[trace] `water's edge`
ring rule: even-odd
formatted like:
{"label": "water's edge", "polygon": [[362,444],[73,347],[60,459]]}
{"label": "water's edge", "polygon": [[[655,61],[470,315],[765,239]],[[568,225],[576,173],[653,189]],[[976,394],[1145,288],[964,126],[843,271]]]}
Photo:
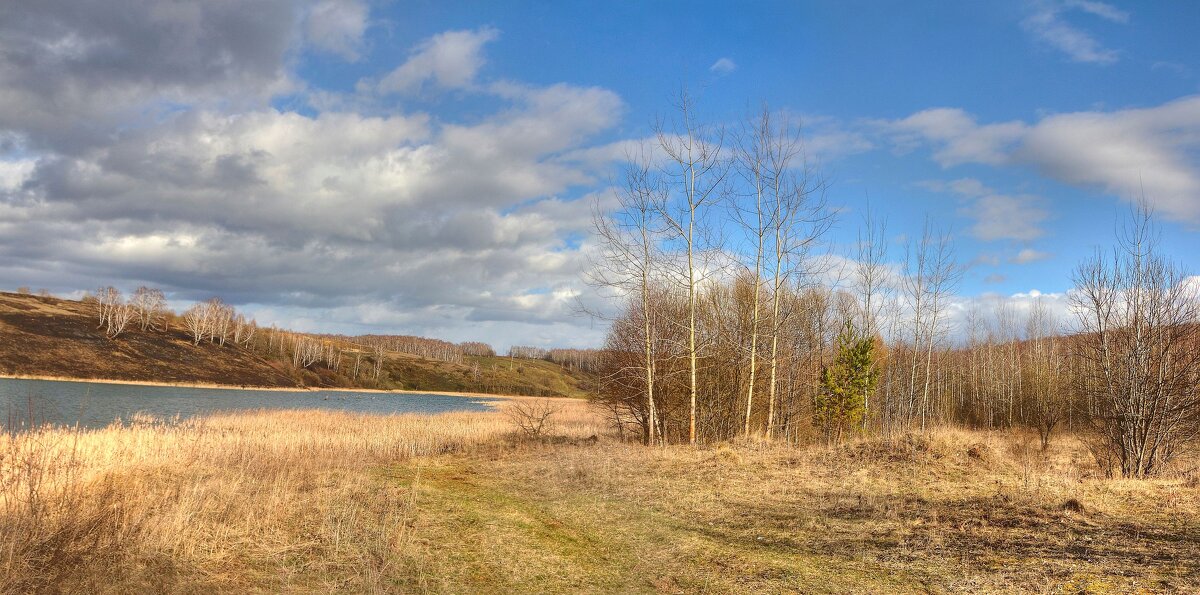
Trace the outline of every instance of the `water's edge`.
{"label": "water's edge", "polygon": [[265,389],[218,386],[194,386],[59,379],[0,378],[0,419],[8,431],[48,424],[98,428],[117,422],[126,423],[137,413],[163,418],[185,418],[232,411],[317,409],[384,415],[400,413],[434,414],[457,411],[490,411],[506,398],[497,396],[333,389]]}

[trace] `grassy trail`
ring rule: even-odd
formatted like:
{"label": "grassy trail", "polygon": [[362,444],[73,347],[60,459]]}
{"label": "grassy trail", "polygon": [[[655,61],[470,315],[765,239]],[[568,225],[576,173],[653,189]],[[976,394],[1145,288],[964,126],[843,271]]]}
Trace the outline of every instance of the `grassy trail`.
{"label": "grassy trail", "polygon": [[[1104,483],[1073,488],[1042,478],[1043,486],[1030,487],[1006,465],[984,465],[966,454],[921,472],[928,460],[885,462],[891,473],[877,475],[874,461],[845,476],[812,460],[794,461],[778,452],[668,450],[656,454],[637,447],[601,445],[436,458],[386,470],[388,479],[415,491],[412,560],[408,581],[395,584],[400,590],[434,592],[515,592],[595,593],[788,592],[821,593],[1033,592],[1070,593],[1173,592],[1196,583],[1199,545],[1179,523],[1179,514],[1159,514],[1150,507],[1165,495],[1179,496],[1178,486],[1158,485],[1127,492]],[[1090,510],[1077,512],[1062,507],[1065,493],[1084,497]],[[1193,495],[1179,513],[1191,519],[1197,502]]]}

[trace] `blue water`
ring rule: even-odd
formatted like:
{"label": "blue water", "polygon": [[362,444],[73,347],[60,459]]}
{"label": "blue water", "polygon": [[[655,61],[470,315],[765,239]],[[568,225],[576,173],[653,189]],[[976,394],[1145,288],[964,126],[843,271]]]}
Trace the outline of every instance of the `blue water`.
{"label": "blue water", "polygon": [[456,411],[482,411],[490,409],[487,403],[496,399],[439,395],[332,391],[279,391],[170,387],[80,382],[0,379],[0,418],[6,430],[15,430],[35,425],[50,424],[96,428],[107,426],[115,421],[128,422],[135,413],[144,413],[163,418],[200,416],[220,411],[306,409],[321,409],[373,414],[412,413],[431,414]]}

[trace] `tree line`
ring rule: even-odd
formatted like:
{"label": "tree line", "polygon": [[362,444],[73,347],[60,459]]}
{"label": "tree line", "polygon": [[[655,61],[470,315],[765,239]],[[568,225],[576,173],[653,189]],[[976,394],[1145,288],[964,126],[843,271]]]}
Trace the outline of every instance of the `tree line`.
{"label": "tree line", "polygon": [[1067,426],[1085,436],[1102,466],[1128,476],[1148,476],[1195,443],[1200,434],[1200,316],[1195,283],[1157,251],[1151,213],[1144,204],[1133,213],[1111,252],[1100,251],[1074,273],[1070,320],[1060,320],[1043,298],[1020,310],[1003,301],[973,300],[965,313],[956,292],[965,268],[957,259],[951,234],[929,222],[895,252],[884,222],[865,212],[852,253],[835,260],[825,236],[836,219],[826,200],[828,185],[806,154],[799,123],[765,108],[732,130],[703,123],[686,93],[674,104],[674,117],[657,124],[655,140],[629,155],[612,208],[595,214],[596,245],[587,281],[620,304],[598,363],[602,379],[597,401],[607,407],[617,425],[648,444],[717,442],[750,435],[793,442],[821,438],[836,440],[858,433],[898,434],[950,423],[989,428],[1031,427],[1047,446],[1054,431]]}

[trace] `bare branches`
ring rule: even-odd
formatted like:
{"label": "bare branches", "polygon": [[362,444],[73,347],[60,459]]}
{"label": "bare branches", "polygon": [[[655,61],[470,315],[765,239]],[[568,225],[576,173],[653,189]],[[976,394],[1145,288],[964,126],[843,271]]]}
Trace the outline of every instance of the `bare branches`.
{"label": "bare branches", "polygon": [[139,286],[131,297],[130,303],[135,311],[141,331],[153,330],[160,322],[166,311],[166,302],[164,293],[160,290],[143,286]]}
{"label": "bare branches", "polygon": [[535,439],[540,438],[552,431],[554,426],[552,417],[561,411],[561,407],[548,399],[521,399],[507,402],[502,408],[503,413],[526,437]]}
{"label": "bare branches", "polygon": [[1149,208],[1142,202],[1117,235],[1118,245],[1109,258],[1100,253],[1080,266],[1075,275],[1076,292],[1071,297],[1082,335],[1073,352],[1081,363],[1076,385],[1086,399],[1088,417],[1103,440],[1098,447],[1125,476],[1140,477],[1152,474],[1200,436],[1200,302],[1186,275],[1173,263],[1158,254],[1156,233]]}

